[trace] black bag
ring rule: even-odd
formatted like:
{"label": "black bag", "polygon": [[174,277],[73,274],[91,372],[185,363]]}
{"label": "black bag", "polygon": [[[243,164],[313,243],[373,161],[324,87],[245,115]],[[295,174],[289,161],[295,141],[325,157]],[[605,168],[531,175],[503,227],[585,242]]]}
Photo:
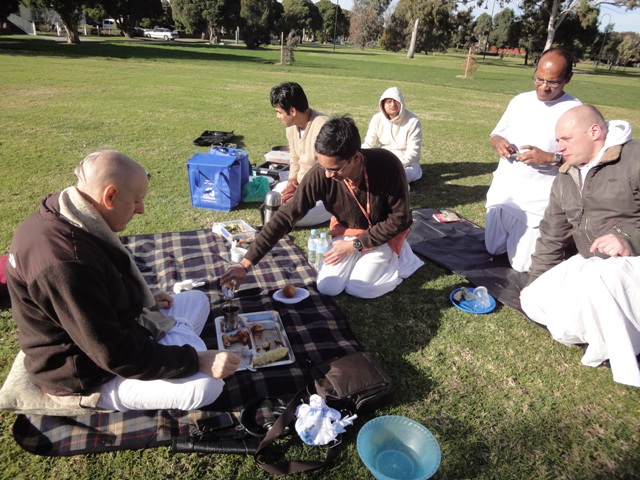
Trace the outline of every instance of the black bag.
{"label": "black bag", "polygon": [[393,394],[393,386],[391,380],[376,361],[367,352],[357,352],[312,366],[318,371],[314,373],[316,379],[313,385],[297,394],[289,403],[286,409],[268,432],[260,444],[254,457],[256,464],[265,471],[275,475],[282,475],[319,469],[333,462],[337,456],[339,441],[327,449],[326,458],[322,461],[286,461],[275,463],[265,463],[260,457],[266,448],[281,436],[295,417],[296,408],[303,401],[308,401],[311,394],[315,392],[324,398],[329,407],[339,410],[354,412],[370,412],[390,402]]}

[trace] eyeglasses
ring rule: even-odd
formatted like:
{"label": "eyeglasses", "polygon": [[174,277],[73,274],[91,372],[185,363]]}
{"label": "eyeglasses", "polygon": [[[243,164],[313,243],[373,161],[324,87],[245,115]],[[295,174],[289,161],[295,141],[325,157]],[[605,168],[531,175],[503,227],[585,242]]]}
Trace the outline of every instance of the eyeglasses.
{"label": "eyeglasses", "polygon": [[559,87],[564,81],[565,80],[559,81],[550,81],[543,79],[540,78],[534,75],[532,78],[536,85],[540,85],[544,84],[553,89]]}
{"label": "eyeglasses", "polygon": [[350,159],[346,161],[346,162],[342,167],[336,168],[327,168],[318,163],[318,166],[327,173],[336,174],[341,175],[342,171],[349,165],[350,161]]}

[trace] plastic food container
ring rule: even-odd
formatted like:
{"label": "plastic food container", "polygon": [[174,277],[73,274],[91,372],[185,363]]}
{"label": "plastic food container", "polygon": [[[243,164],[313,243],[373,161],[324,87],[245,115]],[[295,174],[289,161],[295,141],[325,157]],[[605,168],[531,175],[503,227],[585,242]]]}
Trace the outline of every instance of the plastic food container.
{"label": "plastic food container", "polygon": [[256,230],[252,227],[242,220],[231,220],[233,221],[218,222],[213,224],[212,228],[212,232],[223,236],[231,243],[236,240],[239,245],[250,243],[255,239]]}

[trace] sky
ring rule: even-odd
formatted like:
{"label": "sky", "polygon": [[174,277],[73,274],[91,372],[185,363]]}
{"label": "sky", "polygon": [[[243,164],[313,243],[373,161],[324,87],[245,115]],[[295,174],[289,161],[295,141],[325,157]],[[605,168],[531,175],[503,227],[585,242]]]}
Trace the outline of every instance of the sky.
{"label": "sky", "polygon": [[[617,8],[607,5],[600,5],[601,30],[602,32],[609,22],[615,25],[614,30],[618,32],[631,31],[640,33],[640,8],[627,12],[623,9]],[[338,0],[338,4],[343,8],[349,10],[352,8],[353,0]],[[479,15],[485,10],[475,7],[474,12]],[[492,0],[488,0],[490,6]],[[496,10],[494,14],[500,11]],[[392,5],[396,3],[395,1]]]}

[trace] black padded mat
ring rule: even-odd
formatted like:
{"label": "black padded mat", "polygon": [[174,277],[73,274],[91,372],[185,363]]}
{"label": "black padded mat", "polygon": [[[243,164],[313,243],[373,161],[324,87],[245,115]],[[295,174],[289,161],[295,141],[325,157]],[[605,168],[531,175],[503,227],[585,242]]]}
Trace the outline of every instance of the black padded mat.
{"label": "black padded mat", "polygon": [[528,274],[515,271],[510,265],[506,255],[493,256],[486,251],[484,240],[484,229],[460,216],[462,220],[457,222],[440,223],[433,218],[433,214],[441,212],[435,209],[424,208],[412,210],[413,224],[407,240],[413,251],[425,257],[430,261],[465,278],[475,286],[485,286],[491,295],[498,301],[513,308],[526,317],[520,306],[519,295],[528,280]]}

